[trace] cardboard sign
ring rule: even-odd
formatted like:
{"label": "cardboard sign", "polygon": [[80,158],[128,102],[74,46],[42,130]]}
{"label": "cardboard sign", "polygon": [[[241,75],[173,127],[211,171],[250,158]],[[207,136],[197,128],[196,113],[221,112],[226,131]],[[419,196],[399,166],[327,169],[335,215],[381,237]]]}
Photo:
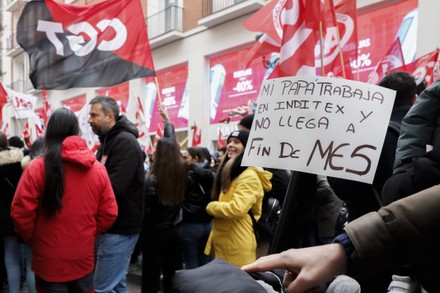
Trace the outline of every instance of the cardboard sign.
{"label": "cardboard sign", "polygon": [[334,78],[318,77],[300,77],[296,76],[266,80],[261,88],[254,120],[243,158],[243,166],[257,166],[293,170],[354,180],[369,183],[373,181],[395,98],[395,91],[370,84]]}

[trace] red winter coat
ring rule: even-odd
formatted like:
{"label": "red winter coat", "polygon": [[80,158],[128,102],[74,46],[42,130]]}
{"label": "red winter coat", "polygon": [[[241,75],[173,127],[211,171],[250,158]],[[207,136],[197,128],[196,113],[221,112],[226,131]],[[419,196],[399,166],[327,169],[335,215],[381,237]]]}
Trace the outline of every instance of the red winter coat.
{"label": "red winter coat", "polygon": [[33,252],[32,263],[32,268],[36,275],[49,282],[65,282],[80,278],[93,271],[94,267],[94,243],[96,235],[109,229],[117,217],[118,208],[109,178],[105,167],[95,159],[94,155],[87,147],[83,139],[77,136],[72,136],[65,139],[62,145],[61,155],[64,163],[65,181],[65,190],[62,200],[63,209],[51,219],[42,216],[39,205],[39,201],[45,186],[45,170],[43,157],[38,158],[31,162],[24,172],[19,183],[12,203],[11,214],[17,232],[25,242],[31,246]]}

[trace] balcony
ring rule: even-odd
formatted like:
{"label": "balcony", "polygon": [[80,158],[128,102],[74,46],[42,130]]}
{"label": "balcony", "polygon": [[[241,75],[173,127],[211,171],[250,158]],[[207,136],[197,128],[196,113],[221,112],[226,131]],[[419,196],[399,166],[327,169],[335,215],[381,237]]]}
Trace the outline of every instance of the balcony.
{"label": "balcony", "polygon": [[18,55],[23,52],[23,50],[19,45],[16,40],[16,33],[13,33],[13,34],[6,38],[6,47],[7,49],[6,56],[10,57],[14,57]]}
{"label": "balcony", "polygon": [[265,5],[267,1],[265,0],[202,0],[202,18],[198,21],[198,25],[209,27],[212,27],[250,13],[256,11]]}
{"label": "balcony", "polygon": [[10,12],[14,12],[20,9],[21,10],[22,10],[26,3],[30,1],[28,0],[6,0],[6,10]]}
{"label": "balcony", "polygon": [[179,39],[183,38],[183,8],[173,5],[147,18],[146,20],[150,45],[152,49],[156,48]]}

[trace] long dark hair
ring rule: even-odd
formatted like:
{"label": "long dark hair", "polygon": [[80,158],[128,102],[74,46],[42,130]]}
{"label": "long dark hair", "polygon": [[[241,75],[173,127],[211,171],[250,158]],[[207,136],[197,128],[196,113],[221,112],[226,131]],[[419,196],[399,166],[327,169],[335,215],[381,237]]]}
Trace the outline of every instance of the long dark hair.
{"label": "long dark hair", "polygon": [[45,177],[45,188],[42,196],[41,207],[44,214],[47,218],[53,218],[62,208],[62,199],[64,192],[65,183],[63,161],[62,163],[61,152],[62,143],[67,136],[80,135],[80,130],[78,121],[75,115],[71,110],[64,108],[59,108],[52,113],[47,126],[44,139],[44,155]]}
{"label": "long dark hair", "polygon": [[183,201],[186,190],[188,167],[180,152],[179,147],[174,139],[166,138],[161,138],[158,142],[153,161],[147,176],[152,174],[155,175],[157,182],[157,194],[159,202],[165,205],[171,206]]}

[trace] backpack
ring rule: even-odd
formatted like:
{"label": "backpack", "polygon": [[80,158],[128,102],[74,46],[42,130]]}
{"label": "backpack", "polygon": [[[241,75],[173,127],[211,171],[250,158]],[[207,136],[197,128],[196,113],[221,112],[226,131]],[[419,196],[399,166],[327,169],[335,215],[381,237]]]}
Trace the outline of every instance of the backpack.
{"label": "backpack", "polygon": [[270,171],[273,175],[271,182],[273,186],[276,185],[275,191],[273,187],[270,192],[264,194],[262,205],[262,213],[260,218],[257,222],[250,211],[249,212],[252,220],[257,241],[265,239],[268,240],[272,240],[275,234],[276,230],[280,217],[281,213],[282,205],[281,199],[284,199],[289,179],[288,173],[284,170],[272,169],[264,169]]}

